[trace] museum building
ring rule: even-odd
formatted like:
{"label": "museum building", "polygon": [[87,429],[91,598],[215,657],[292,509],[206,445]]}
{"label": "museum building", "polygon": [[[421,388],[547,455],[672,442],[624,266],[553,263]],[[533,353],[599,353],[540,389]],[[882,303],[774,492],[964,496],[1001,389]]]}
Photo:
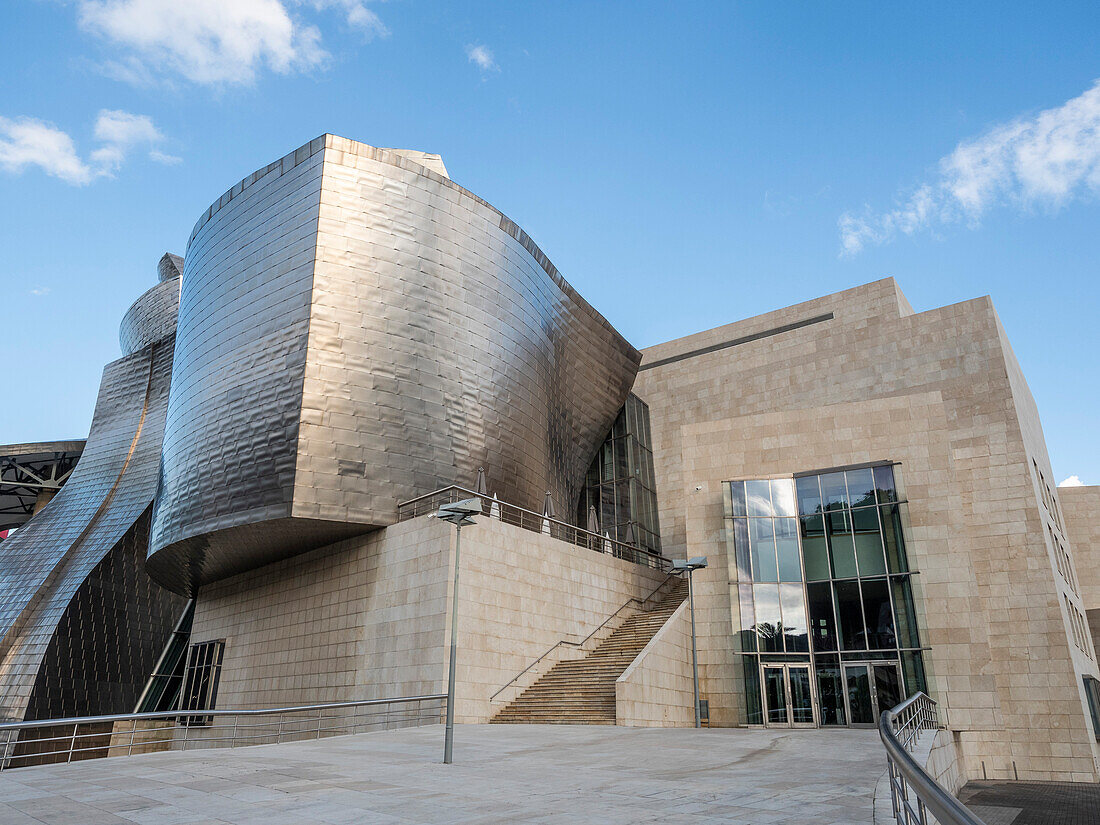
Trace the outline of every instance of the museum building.
{"label": "museum building", "polygon": [[[1100,626],[1100,488],[1056,489],[1036,407],[989,297],[916,313],[890,278],[638,351],[574,290],[526,233],[492,206],[451,181],[441,157],[323,136],[240,180],[202,214],[181,257],[164,255],[156,284],[126,312],[119,335],[123,356],[106,367],[87,442],[66,454],[65,478],[39,507],[27,477],[19,525],[0,545],[0,713],[10,721],[153,710],[265,707],[437,693],[445,683],[451,600],[459,602],[458,721],[692,725],[691,607],[670,559],[707,557],[693,584],[703,720],[711,726],[864,726],[917,690],[933,696],[964,778],[1100,779],[1100,687],[1095,638]],[[429,516],[441,503],[480,496],[483,512],[463,533],[459,593],[453,593],[454,528]],[[0,454],[46,456],[45,446],[14,445]]]}

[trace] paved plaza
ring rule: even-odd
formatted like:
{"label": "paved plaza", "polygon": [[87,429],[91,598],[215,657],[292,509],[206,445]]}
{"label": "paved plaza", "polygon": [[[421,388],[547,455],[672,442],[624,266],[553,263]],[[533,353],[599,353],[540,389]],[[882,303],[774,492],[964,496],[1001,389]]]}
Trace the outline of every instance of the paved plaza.
{"label": "paved plaza", "polygon": [[200,825],[265,825],[453,823],[476,824],[528,822],[569,825],[623,825],[646,822],[738,825],[871,823],[873,787],[885,768],[885,758],[875,730],[640,729],[609,726],[481,726],[456,729],[455,765],[441,765],[443,727],[435,726],[341,737],[313,742],[149,755],[16,770],[0,774],[0,825]]}

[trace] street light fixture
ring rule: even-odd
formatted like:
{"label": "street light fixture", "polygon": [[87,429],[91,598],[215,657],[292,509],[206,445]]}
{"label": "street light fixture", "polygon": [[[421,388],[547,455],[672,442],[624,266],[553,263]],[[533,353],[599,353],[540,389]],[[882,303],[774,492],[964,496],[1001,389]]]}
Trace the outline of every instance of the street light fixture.
{"label": "street light fixture", "polygon": [[456,670],[459,564],[461,527],[477,523],[470,516],[482,513],[482,502],[479,497],[441,505],[437,512],[428,516],[452,523],[456,526],[456,541],[454,559],[454,582],[453,586],[447,699],[444,753],[444,764],[452,764]]}
{"label": "street light fixture", "polygon": [[705,568],[707,564],[707,557],[696,557],[686,560],[672,560],[672,569],[673,573],[683,573],[687,575],[689,591],[689,608],[691,619],[692,656],[694,712],[694,726],[697,728],[701,727],[699,690],[699,683],[697,663],[696,631],[694,613],[692,575],[695,570]]}

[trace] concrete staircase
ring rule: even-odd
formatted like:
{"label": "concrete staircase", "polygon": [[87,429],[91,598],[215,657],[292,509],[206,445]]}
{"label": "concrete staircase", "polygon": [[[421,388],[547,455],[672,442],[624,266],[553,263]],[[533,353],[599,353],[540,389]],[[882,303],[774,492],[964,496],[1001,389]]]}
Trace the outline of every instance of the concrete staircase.
{"label": "concrete staircase", "polygon": [[684,600],[687,596],[687,582],[681,579],[652,610],[639,612],[632,615],[591,653],[583,659],[561,661],[491,719],[491,723],[538,724],[616,724],[615,682]]}

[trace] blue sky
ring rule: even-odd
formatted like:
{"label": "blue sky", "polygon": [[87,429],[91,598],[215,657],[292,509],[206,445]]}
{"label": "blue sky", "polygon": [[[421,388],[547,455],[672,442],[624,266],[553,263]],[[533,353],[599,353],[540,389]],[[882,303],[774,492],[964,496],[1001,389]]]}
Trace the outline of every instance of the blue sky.
{"label": "blue sky", "polygon": [[0,9],[0,273],[7,334],[1,372],[0,443],[86,435],[103,364],[118,357],[117,326],[124,311],[155,279],[155,264],[165,250],[181,254],[198,215],[236,180],[321,133],[334,132],[366,143],[441,152],[453,179],[490,201],[526,229],[579,291],[640,348],[892,274],[918,311],[991,293],[1038,402],[1056,475],[1099,484],[1097,282],[1100,253],[1100,3],[476,3],[346,0],[7,0]]}

